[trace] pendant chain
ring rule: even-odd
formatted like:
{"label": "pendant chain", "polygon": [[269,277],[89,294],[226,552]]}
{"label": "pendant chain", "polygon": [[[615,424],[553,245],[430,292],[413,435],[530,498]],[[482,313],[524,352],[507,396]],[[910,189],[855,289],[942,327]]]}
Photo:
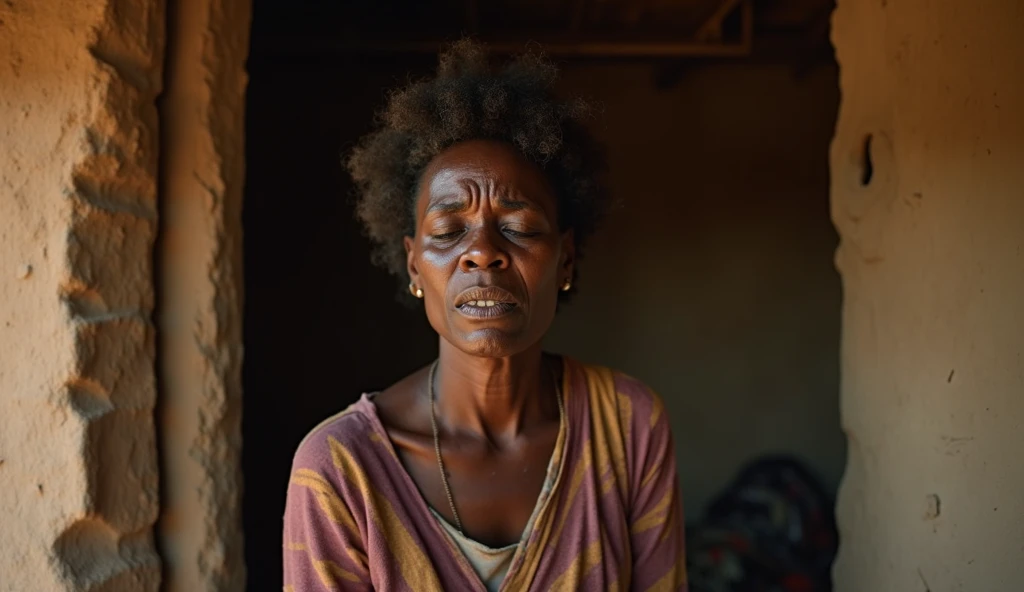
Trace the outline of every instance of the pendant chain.
{"label": "pendant chain", "polygon": [[[465,536],[461,521],[455,505],[442,458],[438,426],[436,421],[434,380],[439,361],[435,361],[430,370],[428,380],[428,392],[430,400],[431,420],[431,425],[433,433],[435,451],[445,493],[457,528],[461,534]],[[559,417],[560,427],[565,418],[564,404],[557,381],[552,371],[552,378],[555,385],[555,393],[559,411]]]}

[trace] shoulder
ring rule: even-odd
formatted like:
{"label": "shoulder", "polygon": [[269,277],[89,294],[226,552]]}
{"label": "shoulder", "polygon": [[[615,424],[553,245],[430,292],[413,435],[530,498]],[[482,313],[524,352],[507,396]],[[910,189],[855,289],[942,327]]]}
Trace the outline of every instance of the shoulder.
{"label": "shoulder", "polygon": [[657,426],[664,424],[667,428],[667,422],[665,414],[663,401],[656,391],[640,380],[621,372],[614,372],[615,388],[619,396],[627,400],[632,410],[632,417],[634,425],[641,424],[653,429]]}
{"label": "shoulder", "polygon": [[599,365],[587,364],[572,360],[568,363],[573,369],[584,377],[587,390],[589,391],[592,405],[608,408],[616,408],[623,421],[634,426],[641,425],[651,429],[663,424],[667,427],[662,399],[655,391],[642,381],[623,372]]}
{"label": "shoulder", "polygon": [[[623,372],[599,366],[571,362],[568,367],[576,378],[574,384],[587,390],[589,428],[594,436],[594,441],[608,447],[608,454],[617,470],[617,476],[625,491],[637,492],[650,483],[653,475],[674,471],[673,444],[670,422],[660,396],[645,383]],[[625,498],[633,505],[634,497]]]}
{"label": "shoulder", "polygon": [[373,405],[364,394],[361,399],[344,410],[324,420],[307,433],[298,446],[293,459],[293,469],[311,469],[319,471],[331,467],[337,467],[337,456],[339,447],[359,451],[358,442],[365,442],[375,434],[370,415],[373,411]]}

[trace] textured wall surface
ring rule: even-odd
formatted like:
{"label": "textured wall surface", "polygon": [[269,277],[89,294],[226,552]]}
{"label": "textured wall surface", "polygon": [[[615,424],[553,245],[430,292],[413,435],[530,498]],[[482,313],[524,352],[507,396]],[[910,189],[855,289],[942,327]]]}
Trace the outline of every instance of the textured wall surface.
{"label": "textured wall surface", "polygon": [[153,411],[155,400],[151,247],[156,231],[157,114],[154,102],[161,86],[164,26],[163,3],[138,0],[7,1],[0,4],[0,482],[0,590],[157,590],[161,573],[151,531],[158,514],[158,473]]}
{"label": "textured wall surface", "polygon": [[159,404],[157,414],[161,443],[161,513],[157,538],[164,564],[165,591],[243,590],[245,579],[241,525],[241,256],[241,211],[243,179],[244,96],[247,80],[244,65],[248,49],[250,9],[248,0],[178,0],[169,13],[166,90],[160,102],[162,136],[161,163],[161,220],[158,256]]}
{"label": "textured wall surface", "polygon": [[834,575],[839,592],[933,591],[1007,592],[1024,589],[1024,291],[1024,36],[1024,4],[1016,0],[933,2],[925,0],[839,0],[832,33],[840,64],[842,102],[831,155],[833,217],[842,239],[836,258],[844,283],[842,358],[842,418],[848,437],[848,468],[841,488],[838,512],[843,539]]}

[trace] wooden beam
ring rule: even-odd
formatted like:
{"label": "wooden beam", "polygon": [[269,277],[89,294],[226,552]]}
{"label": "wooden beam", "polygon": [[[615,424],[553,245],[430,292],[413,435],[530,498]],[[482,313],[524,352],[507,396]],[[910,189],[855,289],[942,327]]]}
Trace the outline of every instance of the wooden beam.
{"label": "wooden beam", "polygon": [[722,39],[722,24],[725,19],[737,6],[741,0],[722,0],[718,7],[698,29],[694,36],[697,41],[716,41]]}
{"label": "wooden beam", "polygon": [[[734,58],[749,57],[754,43],[754,23],[753,0],[724,0],[701,28],[703,38],[678,40],[670,38],[652,39],[634,34],[630,37],[604,37],[569,34],[541,36],[502,36],[480,39],[494,54],[514,54],[522,52],[530,44],[538,44],[546,54],[559,57],[596,58]],[[252,49],[260,54],[281,57],[295,57],[319,55],[385,54],[435,54],[452,40],[432,38],[419,39],[339,36],[335,37],[279,37]],[[738,5],[741,11],[741,36],[738,42],[724,43],[721,38],[721,23]],[[572,27],[581,27],[588,0],[575,0]],[[467,20],[473,22],[473,15],[478,7],[475,0],[466,0]],[[713,33],[718,38],[708,41],[707,36]]]}

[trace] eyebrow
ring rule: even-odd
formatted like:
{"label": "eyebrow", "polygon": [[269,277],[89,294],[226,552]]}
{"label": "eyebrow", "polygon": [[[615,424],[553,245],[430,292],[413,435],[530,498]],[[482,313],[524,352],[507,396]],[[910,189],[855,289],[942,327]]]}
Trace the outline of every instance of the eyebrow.
{"label": "eyebrow", "polygon": [[[426,213],[438,212],[447,213],[454,213],[462,211],[468,208],[468,200],[460,199],[443,199],[427,207]],[[499,198],[499,206],[504,209],[515,211],[538,209],[535,205],[527,201]]]}

